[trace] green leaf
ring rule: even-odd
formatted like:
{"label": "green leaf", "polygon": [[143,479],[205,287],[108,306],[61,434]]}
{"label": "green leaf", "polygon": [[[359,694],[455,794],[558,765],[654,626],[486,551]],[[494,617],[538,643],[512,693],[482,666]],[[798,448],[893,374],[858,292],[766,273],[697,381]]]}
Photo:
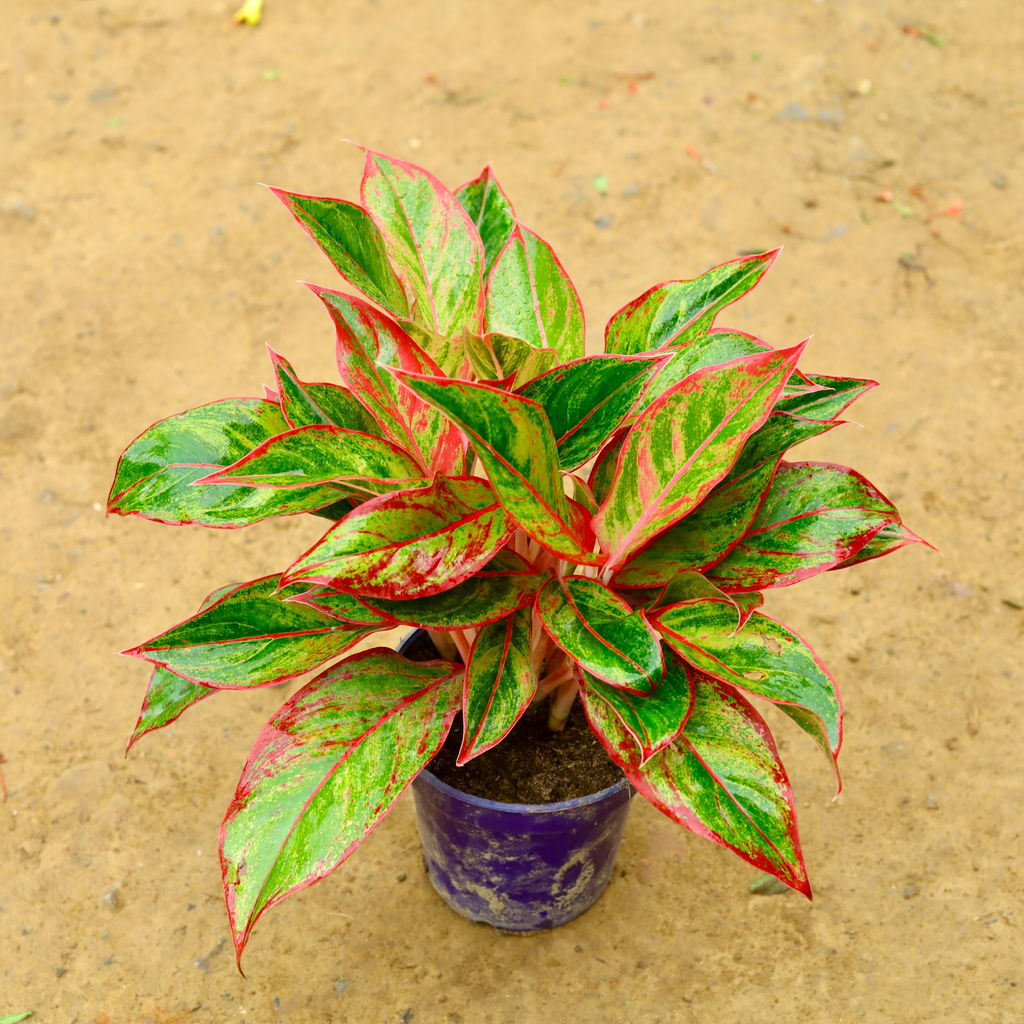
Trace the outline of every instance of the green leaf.
{"label": "green leaf", "polygon": [[890,501],[858,472],[828,463],[807,462],[793,463],[781,462],[758,515],[739,543],[717,564],[708,571],[709,578],[727,591],[754,591],[796,583],[841,564],[867,544],[885,526],[899,523],[899,514]]}
{"label": "green leaf", "polygon": [[290,211],[343,277],[374,301],[398,316],[408,315],[408,302],[399,279],[388,261],[384,239],[368,213],[358,204],[338,199],[297,194],[271,187],[271,191]]}
{"label": "green leaf", "polygon": [[448,478],[437,476],[429,488],[401,491],[368,500],[341,520],[287,570],[283,583],[318,582],[362,596],[393,599],[425,597],[452,588],[481,570],[502,547],[515,527],[486,481],[472,477]]}
{"label": "green leaf", "polygon": [[482,569],[468,579],[445,591],[427,597],[398,600],[364,597],[365,604],[387,616],[392,622],[436,630],[452,630],[478,627],[504,618],[531,601],[549,576],[549,572],[535,572],[528,562],[508,549],[504,549]]}
{"label": "green leaf", "polygon": [[476,227],[453,193],[433,175],[420,167],[367,150],[361,189],[362,202],[380,230],[393,266],[411,298],[410,319],[441,335],[450,336],[466,331],[477,332],[480,323],[483,283],[484,247]]}
{"label": "green leaf", "polygon": [[609,555],[608,566],[617,566],[696,506],[732,468],[746,439],[764,422],[804,348],[803,344],[792,349],[759,353],[719,367],[713,366],[697,371],[663,395],[640,416],[626,437],[617,461],[614,481],[592,525],[604,551]]}
{"label": "green leaf", "polygon": [[554,643],[578,663],[582,669],[601,681],[639,694],[651,694],[659,684],[665,671],[661,643],[642,612],[634,611],[625,600],[598,581],[587,577],[571,576],[551,579],[538,594],[536,607],[542,625]]}
{"label": "green leaf", "polygon": [[829,672],[802,638],[782,624],[756,611],[737,632],[736,606],[725,600],[705,600],[659,608],[649,613],[651,622],[675,651],[688,662],[709,675],[776,704],[821,745],[833,760],[838,754],[842,737],[842,712],[836,685]]}
{"label": "green leaf", "polygon": [[668,347],[675,347],[688,340],[708,332],[719,312],[754,287],[773,263],[780,249],[765,253],[726,262],[715,267],[693,280],[667,282],[650,289],[614,314],[606,327],[605,350],[610,353],[633,354]]}
{"label": "green leaf", "polygon": [[[499,334],[490,334],[483,337],[471,336],[466,340],[466,351],[475,374],[481,382],[498,381],[513,375],[513,387],[519,387],[553,367],[558,361],[558,353],[553,349],[538,349],[517,338]],[[458,376],[451,373],[447,376]]]}
{"label": "green leaf", "polygon": [[230,466],[216,471],[199,482],[205,484],[246,484],[259,487],[293,488],[335,482],[347,489],[376,494],[427,484],[421,464],[405,450],[390,440],[357,431],[329,425],[312,425],[291,430],[270,439]]}
{"label": "green leaf", "polygon": [[575,287],[550,246],[529,229],[517,225],[495,262],[487,282],[485,312],[485,331],[510,335],[523,340],[538,349],[553,348],[559,353],[560,361],[565,362],[582,357],[584,353],[585,327],[583,310]]}
{"label": "green leaf", "polygon": [[583,517],[566,497],[559,472],[555,439],[547,415],[538,403],[487,385],[393,371],[397,378],[441,411],[468,436],[502,504],[523,530],[555,554],[578,562],[593,561],[584,533]]}
{"label": "green leaf", "polygon": [[864,546],[853,555],[831,568],[841,569],[865,562],[883,556],[912,543],[922,543],[932,548],[932,545],[901,523],[886,525]]}
{"label": "green leaf", "polygon": [[457,763],[461,765],[496,745],[506,736],[529,706],[539,684],[531,664],[531,611],[524,609],[481,628],[471,650],[463,687],[463,710],[464,736]]}
{"label": "green leaf", "polygon": [[547,414],[555,436],[560,464],[563,469],[574,469],[593,458],[637,402],[646,385],[664,360],[659,354],[628,357],[598,355],[564,363],[530,381],[516,392],[540,404]]}
{"label": "green leaf", "polygon": [[748,334],[734,331],[721,331],[716,329],[707,334],[690,339],[680,346],[673,348],[673,354],[650,384],[644,395],[644,408],[691,374],[708,366],[721,365],[736,359],[773,349],[769,344]]}
{"label": "green leaf", "polygon": [[400,624],[390,616],[369,605],[352,594],[336,591],[326,586],[317,586],[286,598],[286,600],[308,606],[321,613],[351,625],[361,625],[384,629],[391,628]]}
{"label": "green leaf", "polygon": [[[635,789],[655,807],[682,826],[735,852],[748,863],[768,872],[809,897],[811,892],[799,842],[792,789],[767,724],[741,695],[720,682],[696,672],[693,704],[688,721],[679,737],[642,766],[627,766],[624,771]],[[600,722],[603,733],[626,732],[609,712]]]}
{"label": "green leaf", "polygon": [[140,657],[196,683],[218,689],[246,689],[283,681],[304,673],[338,655],[374,631],[376,627],[346,626],[310,607],[286,599],[297,591],[279,591],[281,575],[272,575],[237,586],[207,608],[169,630],[124,653],[131,656]]}
{"label": "green leaf", "polygon": [[775,472],[775,462],[768,462],[733,480],[729,476],[684,518],[658,535],[623,566],[614,576],[613,584],[618,587],[650,587],[666,584],[677,572],[689,570],[704,570],[724,557],[742,538],[757,514]]}
{"label": "green leaf", "polygon": [[108,512],[126,516],[133,515],[170,524],[194,523],[214,527],[244,526],[272,516],[288,515],[324,508],[339,500],[345,492],[334,485],[309,487],[282,492],[243,486],[190,486],[213,471],[230,465],[267,440],[289,428],[278,404],[260,399],[229,399],[205,405],[162,420],[150,427],[129,446],[119,460],[108,501]]}
{"label": "green leaf", "polygon": [[447,661],[412,662],[391,651],[377,647],[330,668],[290,698],[261,732],[244,769],[221,830],[221,860],[226,904],[239,960],[255,923],[265,910],[329,874],[346,859],[384,817],[413,778],[440,749],[458,709],[460,668]]}
{"label": "green leaf", "polygon": [[275,369],[281,408],[289,426],[293,428],[317,425],[331,425],[382,436],[382,428],[371,414],[348,388],[330,383],[306,383],[300,380],[289,362],[270,348],[270,356]]}
{"label": "green leaf", "polygon": [[34,1011],[24,1011],[0,1017],[0,1024],[19,1024],[34,1015]]}
{"label": "green leaf", "polygon": [[[612,686],[585,673],[580,695],[589,722],[608,749],[611,756],[620,766],[642,765],[676,739],[684,727],[692,706],[692,669],[670,650],[665,657],[665,674],[655,691],[646,697]],[[614,715],[628,736],[627,745],[622,750],[615,744],[621,744],[624,738],[619,728],[610,736],[602,736],[599,731],[609,712]],[[596,702],[605,706],[597,712],[591,707]]]}
{"label": "green leaf", "polygon": [[457,189],[455,195],[476,226],[483,241],[485,259],[483,276],[486,280],[498,255],[502,250],[516,225],[516,217],[511,204],[488,165],[478,177]]}
{"label": "green leaf", "polygon": [[777,410],[813,420],[830,421],[839,415],[858,398],[868,391],[878,386],[877,382],[869,379],[846,378],[815,374],[808,374],[810,381],[820,389],[782,398],[776,405]]}
{"label": "green leaf", "polygon": [[[187,708],[218,691],[186,679],[164,668],[156,667],[151,673],[146,692],[136,725],[126,747],[126,755],[136,741],[146,734],[170,724],[178,718]],[[216,589],[207,596],[199,607],[200,613],[235,588],[238,584],[231,584]]]}
{"label": "green leaf", "polygon": [[457,430],[432,408],[407,389],[400,388],[387,369],[394,367],[417,373],[436,374],[440,372],[437,365],[398,324],[360,299],[310,285],[335,321],[337,332],[337,363],[342,380],[360,399],[380,426],[383,434],[401,447],[420,456],[425,466],[437,472],[458,475],[464,467],[464,447]]}

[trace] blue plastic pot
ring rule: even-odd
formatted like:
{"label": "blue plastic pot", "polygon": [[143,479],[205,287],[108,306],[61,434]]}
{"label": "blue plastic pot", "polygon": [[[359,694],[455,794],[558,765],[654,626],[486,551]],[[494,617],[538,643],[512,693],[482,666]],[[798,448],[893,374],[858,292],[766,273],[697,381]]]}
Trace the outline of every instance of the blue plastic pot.
{"label": "blue plastic pot", "polygon": [[596,902],[611,878],[633,791],[626,779],[593,795],[557,803],[532,805],[495,802],[458,791],[425,770],[412,783],[427,872],[435,889],[447,905],[469,919],[509,931],[528,932],[552,928],[576,918]]}

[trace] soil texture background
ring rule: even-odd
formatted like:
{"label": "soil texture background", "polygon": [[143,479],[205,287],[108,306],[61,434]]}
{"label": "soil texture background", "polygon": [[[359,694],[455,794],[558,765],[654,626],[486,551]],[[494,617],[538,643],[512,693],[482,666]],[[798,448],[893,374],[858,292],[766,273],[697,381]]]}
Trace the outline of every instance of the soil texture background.
{"label": "soil texture background", "polygon": [[[7,799],[0,804],[0,1015],[33,1009],[40,1024],[223,1024],[227,1022],[494,1024],[778,1021],[1014,1024],[1024,1019],[1022,805],[1021,324],[1024,320],[1024,11],[1003,1],[845,0],[566,2],[555,0],[269,0],[259,27],[235,27],[222,0],[6,0],[0,55],[0,345],[0,468],[4,614],[0,619],[0,748]],[[552,933],[514,939],[463,921],[441,905],[424,878],[409,797],[334,875],[264,916],[236,973],[220,889],[217,829],[257,730],[296,685],[216,696],[123,756],[148,676],[144,664],[115,655],[190,614],[213,587],[280,571],[322,533],[324,521],[304,516],[226,532],[104,517],[103,505],[119,451],[153,420],[226,396],[257,395],[272,378],[266,345],[284,353],[306,380],[333,379],[333,328],[299,279],[337,286],[335,273],[261,182],[313,194],[356,197],[362,157],[344,138],[426,165],[454,187],[491,163],[524,221],[552,243],[580,288],[595,346],[611,313],[655,283],[694,275],[741,252],[786,246],[766,281],[718,321],[787,347],[814,333],[805,369],[882,381],[851,410],[856,421],[803,446],[798,457],[852,464],[898,503],[908,523],[943,552],[919,547],[768,595],[767,609],[804,635],[838,677],[847,711],[841,799],[814,744],[773,717],[794,785],[814,899],[750,893],[757,871],[636,802],[610,889],[590,913]]]}

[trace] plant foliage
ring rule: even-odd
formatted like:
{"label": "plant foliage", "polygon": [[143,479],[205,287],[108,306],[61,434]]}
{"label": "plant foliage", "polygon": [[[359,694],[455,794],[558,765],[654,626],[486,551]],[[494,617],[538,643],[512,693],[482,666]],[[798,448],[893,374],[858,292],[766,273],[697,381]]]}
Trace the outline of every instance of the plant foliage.
{"label": "plant foliage", "polygon": [[[850,468],[787,458],[793,445],[834,428],[842,411],[875,382],[800,372],[805,343],[783,348],[715,325],[720,313],[759,282],[778,252],[732,259],[693,279],[661,283],[622,307],[607,324],[604,354],[586,355],[580,297],[550,245],[521,223],[490,168],[455,192],[419,166],[367,151],[359,203],[272,189],[356,294],[313,286],[335,328],[338,382],[306,383],[286,359],[271,351],[274,383],[263,398],[226,399],[161,420],[132,442],[118,463],[108,511],[171,523],[239,528],[275,516],[311,513],[331,521],[323,536],[288,567],[211,594],[194,616],[127,652],[156,666],[131,744],[217,690],[268,686],[330,664],[285,703],[257,739],[222,826],[223,885],[238,957],[264,910],[329,873],[361,842],[440,747],[458,713],[465,719],[460,764],[499,744],[533,702],[550,701],[550,726],[558,730],[578,696],[594,734],[639,792],[667,816],[810,896],[789,780],[754,698],[776,705],[835,759],[842,740],[842,710],[833,677],[801,636],[758,610],[762,591],[874,558],[918,540],[883,493]],[[376,631],[424,626],[450,656],[416,664],[381,646],[345,654]]]}

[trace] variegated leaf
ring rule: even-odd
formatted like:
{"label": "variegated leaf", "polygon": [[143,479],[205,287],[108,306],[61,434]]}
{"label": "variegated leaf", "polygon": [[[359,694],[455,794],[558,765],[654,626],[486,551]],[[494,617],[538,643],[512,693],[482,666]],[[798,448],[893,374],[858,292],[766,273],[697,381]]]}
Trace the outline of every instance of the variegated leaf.
{"label": "variegated leaf", "polygon": [[386,368],[397,367],[416,373],[435,374],[440,372],[437,365],[398,324],[361,300],[314,286],[309,286],[325,305],[335,322],[337,330],[337,363],[342,380],[369,410],[380,426],[384,435],[404,449],[419,455],[425,466],[437,472],[457,474],[463,471],[464,448],[459,434],[446,419],[408,390],[400,388]]}
{"label": "variegated leaf", "polygon": [[357,204],[339,199],[298,194],[271,187],[272,192],[283,203],[344,278],[370,298],[397,316],[408,315],[408,302],[398,277],[389,262],[383,237],[367,211]]}
{"label": "variegated leaf", "polygon": [[623,587],[651,587],[665,584],[679,571],[702,570],[720,560],[740,541],[755,518],[771,482],[776,467],[773,461],[764,463],[747,473],[733,479],[731,474],[717,486],[684,518],[658,535],[626,563],[615,575],[613,584]]}
{"label": "variegated leaf", "polygon": [[614,314],[606,328],[605,351],[618,354],[635,354],[661,348],[676,346],[709,331],[719,311],[738,299],[756,285],[777,257],[779,249],[759,255],[745,257],[720,264],[694,280],[669,282],[653,287]]}
{"label": "variegated leaf", "polygon": [[592,524],[611,567],[617,566],[696,506],[731,469],[746,439],[764,422],[803,350],[803,346],[752,355],[722,366],[712,366],[696,372],[662,396],[639,417],[622,444],[610,490]]}
{"label": "variegated leaf", "polygon": [[901,523],[886,525],[865,545],[849,558],[845,559],[831,569],[841,569],[865,562],[883,556],[912,543],[921,543],[933,548],[934,546]]}
{"label": "variegated leaf", "polygon": [[518,389],[517,393],[540,404],[547,414],[555,436],[559,460],[563,469],[574,469],[593,458],[635,405],[648,382],[664,360],[658,354],[629,357],[597,355],[564,363],[540,375]]}
{"label": "variegated leaf", "polygon": [[482,302],[484,250],[478,230],[454,194],[431,173],[415,165],[367,150],[361,189],[362,202],[380,230],[393,266],[411,299],[410,319],[445,337],[479,330]]}
{"label": "variegated leaf", "polygon": [[809,419],[828,421],[838,416],[858,398],[878,385],[876,381],[868,379],[847,378],[809,373],[808,377],[817,389],[781,398],[776,406],[778,410]]}
{"label": "variegated leaf", "polygon": [[212,472],[230,465],[273,436],[289,429],[279,405],[263,399],[229,399],[205,405],[157,422],[136,439],[120,457],[107,505],[108,512],[126,516],[133,515],[169,524],[193,523],[213,527],[233,527],[246,525],[274,516],[288,515],[324,508],[338,501],[345,491],[332,485],[305,487],[284,492],[246,486],[191,486]]}
{"label": "variegated leaf", "polygon": [[444,631],[478,627],[504,618],[532,601],[539,589],[549,577],[550,572],[536,572],[529,563],[508,549],[504,549],[473,576],[452,588],[428,597],[393,600],[363,596],[363,602],[396,623]]}
{"label": "variegated leaf", "polygon": [[681,345],[673,347],[671,356],[663,365],[646,390],[643,400],[644,408],[694,372],[709,366],[725,364],[735,359],[770,350],[774,347],[751,335],[742,332],[714,330],[706,334],[691,338]]}
{"label": "variegated leaf", "polygon": [[651,694],[659,684],[665,671],[661,643],[642,612],[634,611],[625,600],[598,581],[587,577],[571,576],[551,579],[538,594],[536,608],[543,627],[554,643],[569,655],[587,673],[613,686],[641,694]]}
{"label": "variegated leaf", "polygon": [[[194,682],[161,667],[155,667],[152,671],[137,722],[126,747],[126,755],[136,741],[148,733],[171,724],[189,707],[218,691]],[[197,611],[203,611],[232,590],[237,584],[230,584],[216,589],[205,598]]]}
{"label": "variegated leaf", "polygon": [[421,463],[402,448],[388,439],[329,425],[311,425],[291,430],[270,439],[230,466],[218,470],[200,480],[200,484],[245,484],[258,487],[293,488],[334,482],[351,491],[379,494],[427,484]]}
{"label": "variegated leaf", "polygon": [[345,860],[389,811],[407,786],[441,747],[459,705],[460,668],[447,661],[412,662],[389,650],[376,647],[328,669],[287,701],[261,732],[246,764],[221,828],[220,855],[225,895],[236,955],[239,960],[256,922],[266,909],[326,876]]}
{"label": "variegated leaf", "polygon": [[270,354],[275,370],[279,390],[277,398],[289,426],[293,428],[317,425],[331,425],[382,436],[382,428],[354,394],[346,387],[328,383],[307,383],[300,380],[288,360],[271,349]]}
{"label": "variegated leaf", "polygon": [[[595,729],[599,729],[609,710],[616,716],[628,735],[630,741],[625,749],[608,747],[612,758],[622,767],[641,765],[675,740],[683,730],[692,706],[692,668],[670,651],[665,654],[665,674],[653,694],[643,696],[610,685],[586,673],[580,688],[580,695],[587,717]],[[608,743],[621,743],[622,738],[617,730],[615,735],[605,738]],[[591,708],[595,702],[606,707],[598,711]]]}
{"label": "variegated leaf", "polygon": [[585,324],[582,306],[574,285],[552,249],[544,240],[522,225],[517,225],[495,261],[487,282],[485,302],[485,331],[510,335],[523,340],[538,349],[553,348],[558,352],[560,361],[565,362],[582,357],[584,353]]}
{"label": "variegated leaf", "polygon": [[520,387],[551,368],[558,362],[558,353],[553,349],[538,349],[519,339],[499,334],[490,334],[483,337],[471,337],[467,339],[466,348],[474,373],[481,382],[490,382],[513,376],[513,387]]}
{"label": "variegated leaf", "polygon": [[289,584],[301,581],[321,583],[362,596],[394,599],[426,597],[447,590],[469,578],[486,565],[502,547],[515,527],[486,481],[472,477],[448,478],[437,476],[429,488],[397,492],[369,500],[341,520],[287,570],[283,582]]}
{"label": "variegated leaf", "polygon": [[709,675],[776,704],[816,740],[834,760],[838,754],[842,738],[842,709],[836,685],[828,670],[800,636],[775,620],[758,612],[753,612],[741,629],[737,630],[737,609],[729,600],[701,600],[658,608],[649,613],[651,622],[675,651],[688,662]]}
{"label": "variegated leaf", "polygon": [[486,280],[497,257],[502,250],[516,225],[516,217],[511,204],[491,169],[488,165],[478,177],[457,189],[455,195],[476,226],[483,242],[485,258],[483,275]]}
{"label": "variegated leaf", "polygon": [[[697,672],[691,713],[680,736],[643,765],[627,765],[625,775],[644,798],[674,821],[701,836],[732,850],[748,863],[779,878],[784,883],[810,897],[811,891],[799,841],[792,789],[768,727],[751,705],[730,686]],[[591,725],[612,756],[625,746],[626,732],[619,719],[607,709],[598,709],[602,717]]]}
{"label": "variegated leaf", "polygon": [[194,682],[218,689],[244,689],[268,685],[295,677],[344,652],[361,639],[374,632],[376,627],[349,626],[308,607],[287,600],[296,591],[280,590],[281,576],[273,575],[236,586],[203,611],[138,646],[123,653],[143,658]]}
{"label": "variegated leaf", "polygon": [[290,596],[287,600],[307,606],[325,615],[351,625],[371,626],[375,628],[389,629],[401,624],[377,608],[373,608],[352,594],[334,590],[327,586],[319,585]]}
{"label": "variegated leaf", "polygon": [[481,628],[473,645],[464,678],[463,699],[463,740],[456,764],[462,765],[496,745],[506,736],[529,706],[537,688],[538,682],[531,663],[531,613],[529,609],[522,609]]}
{"label": "variegated leaf", "polygon": [[727,591],[755,591],[773,587],[790,585],[837,566],[860,550],[885,526],[899,524],[899,514],[890,501],[865,478],[851,469],[826,463],[810,462],[780,463],[758,515],[739,543],[730,549],[727,555],[707,572],[710,578]]}
{"label": "variegated leaf", "polygon": [[585,516],[566,498],[558,468],[557,450],[551,425],[542,407],[529,399],[483,384],[423,376],[395,370],[396,377],[450,418],[469,438],[503,506],[523,530],[554,553],[577,562],[594,561],[584,531]]}

